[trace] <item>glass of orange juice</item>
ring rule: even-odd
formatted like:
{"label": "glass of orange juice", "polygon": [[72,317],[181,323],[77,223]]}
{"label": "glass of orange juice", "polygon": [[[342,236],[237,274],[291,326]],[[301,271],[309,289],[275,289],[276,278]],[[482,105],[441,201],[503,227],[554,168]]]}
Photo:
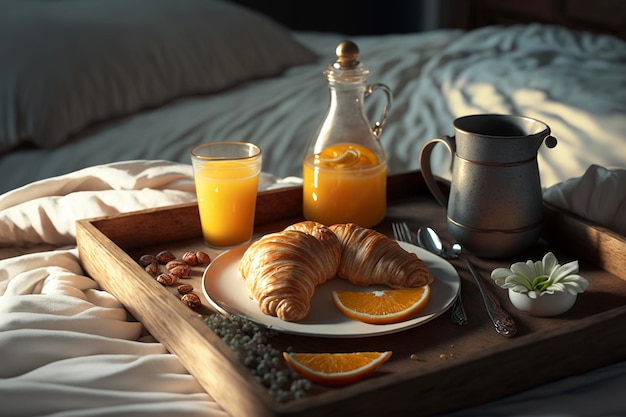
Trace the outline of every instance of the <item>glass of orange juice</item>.
{"label": "glass of orange juice", "polygon": [[254,144],[243,142],[214,142],[200,145],[191,150],[191,154],[198,204],[203,236],[206,243],[210,246],[216,248],[225,248],[232,247],[250,240],[253,233],[256,202],[259,178],[262,162],[262,153],[260,148]]}

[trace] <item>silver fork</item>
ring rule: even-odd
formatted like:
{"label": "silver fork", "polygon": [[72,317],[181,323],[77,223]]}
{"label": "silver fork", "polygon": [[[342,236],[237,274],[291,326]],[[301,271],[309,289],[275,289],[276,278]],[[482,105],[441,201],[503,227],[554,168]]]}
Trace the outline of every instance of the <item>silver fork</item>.
{"label": "silver fork", "polygon": [[[410,230],[408,226],[405,222],[393,222],[392,227],[393,233],[396,240],[401,241],[408,243],[414,244]],[[451,320],[454,324],[463,325],[467,323],[467,317],[461,299],[460,294],[454,302],[452,309]]]}
{"label": "silver fork", "polygon": [[405,242],[413,244],[413,240],[410,231],[407,224],[403,222],[399,223],[393,222],[392,227],[393,233],[396,240]]}

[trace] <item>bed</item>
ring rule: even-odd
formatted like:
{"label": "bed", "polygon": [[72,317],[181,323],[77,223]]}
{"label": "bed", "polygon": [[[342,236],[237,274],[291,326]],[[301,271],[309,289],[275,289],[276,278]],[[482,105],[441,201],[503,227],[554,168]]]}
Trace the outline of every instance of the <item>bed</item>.
{"label": "bed", "polygon": [[[347,37],[359,45],[361,61],[371,70],[370,81],[389,85],[394,99],[381,139],[388,157],[390,175],[419,169],[419,150],[430,139],[452,133],[452,121],[459,116],[478,113],[511,113],[534,117],[549,125],[559,144],[553,149],[542,147],[538,156],[542,187],[566,205],[573,202],[558,191],[592,172],[606,172],[614,187],[585,182],[587,194],[571,193],[584,201],[607,201],[593,192],[606,191],[618,207],[608,216],[596,214],[602,204],[586,204],[583,214],[624,235],[624,171],[626,164],[626,42],[618,36],[542,22],[366,35],[291,29],[265,15],[233,3],[201,0],[16,1],[4,0],[0,2],[0,296],[0,409],[7,415],[103,416],[114,415],[226,415],[166,349],[126,317],[124,307],[82,272],[75,245],[74,220],[195,201],[188,150],[201,142],[236,139],[256,143],[264,150],[261,189],[299,185],[304,145],[327,109],[328,92],[322,72],[334,59],[335,46]],[[622,362],[452,415],[626,415],[626,405],[620,390],[626,385],[626,362]],[[442,151],[433,155],[434,174],[449,179],[449,158]]]}

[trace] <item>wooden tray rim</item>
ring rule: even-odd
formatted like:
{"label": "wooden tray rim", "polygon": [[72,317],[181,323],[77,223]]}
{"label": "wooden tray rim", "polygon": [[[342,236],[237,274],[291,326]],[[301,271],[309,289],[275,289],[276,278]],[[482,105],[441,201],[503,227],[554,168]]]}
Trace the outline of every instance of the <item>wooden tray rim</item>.
{"label": "wooden tray rim", "polygon": [[[173,308],[172,313],[188,322],[190,330],[206,341],[203,347],[221,360],[210,363],[214,366],[221,361],[222,365],[221,370],[234,379],[227,384],[250,390],[252,397],[243,398],[244,403],[234,409],[229,407],[229,400],[242,401],[241,395],[233,397],[216,395],[216,385],[203,383],[206,378],[199,378],[198,371],[185,360],[186,355],[164,342],[165,346],[179,356],[190,372],[200,380],[204,388],[228,411],[235,415],[252,410],[257,416],[299,415],[312,415],[332,409],[333,405],[357,396],[361,397],[369,392],[378,391],[409,381],[416,386],[418,381],[427,381],[433,374],[452,375],[456,367],[469,366],[481,359],[499,357],[513,349],[540,349],[545,340],[562,338],[573,333],[584,335],[586,329],[600,325],[626,322],[626,306],[601,313],[582,319],[575,324],[544,332],[540,335],[531,334],[515,340],[509,346],[499,345],[468,355],[449,368],[424,373],[410,372],[400,375],[386,376],[362,382],[356,386],[350,386],[311,397],[283,404],[274,400],[254,378],[249,378],[249,372],[236,357],[229,347],[200,320],[193,320],[198,316],[177,300],[173,303],[163,303],[166,309]],[[80,220],[77,223],[77,240],[79,244],[86,239],[99,239],[111,242],[113,247],[102,248],[111,257],[120,261],[119,272],[142,276],[146,275],[142,268],[121,248],[114,243],[100,228],[125,217],[145,216],[197,211],[197,203],[187,203],[178,205],[150,209]],[[611,231],[593,224],[547,204],[545,208],[570,222],[577,222],[583,226],[620,243],[626,249],[626,238]],[[403,187],[420,179],[415,177],[415,172],[390,177],[390,190],[397,188],[401,192],[390,193],[392,199],[409,197],[418,193],[404,191]],[[288,195],[290,200],[301,192],[300,186],[268,191],[259,193],[259,201],[271,200],[279,196]],[[163,292],[164,297],[176,298],[153,280],[142,280],[141,284],[149,287],[156,292]],[[270,218],[278,219],[285,212],[290,212],[294,207],[287,207],[279,213],[271,213]],[[607,357],[596,363],[603,364],[620,358]],[[190,237],[183,233],[173,239],[185,239]],[[134,314],[132,306],[125,306]]]}

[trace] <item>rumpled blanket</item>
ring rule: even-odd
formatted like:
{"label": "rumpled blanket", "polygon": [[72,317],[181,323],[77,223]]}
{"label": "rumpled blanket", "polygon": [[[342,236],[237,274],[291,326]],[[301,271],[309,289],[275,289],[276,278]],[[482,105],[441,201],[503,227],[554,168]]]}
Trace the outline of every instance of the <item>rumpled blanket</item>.
{"label": "rumpled blanket", "polygon": [[[0,196],[0,416],[37,416],[48,415],[57,417],[90,416],[227,416],[222,409],[186,371],[177,358],[145,332],[141,324],[130,320],[123,306],[110,294],[102,290],[81,268],[75,243],[75,220],[195,201],[191,166],[163,161],[130,161],[93,167],[62,176],[36,182]],[[553,416],[611,416],[626,415],[626,402],[622,391],[626,383],[626,361],[537,388],[474,408],[450,414],[456,416],[500,415]],[[261,189],[297,184],[299,179],[279,179],[264,174]]]}
{"label": "rumpled blanket", "polygon": [[598,165],[592,165],[586,171],[583,176],[570,179],[564,182],[546,189],[543,194],[544,199],[557,207],[568,211],[588,220],[626,236],[626,168],[609,169]]}

